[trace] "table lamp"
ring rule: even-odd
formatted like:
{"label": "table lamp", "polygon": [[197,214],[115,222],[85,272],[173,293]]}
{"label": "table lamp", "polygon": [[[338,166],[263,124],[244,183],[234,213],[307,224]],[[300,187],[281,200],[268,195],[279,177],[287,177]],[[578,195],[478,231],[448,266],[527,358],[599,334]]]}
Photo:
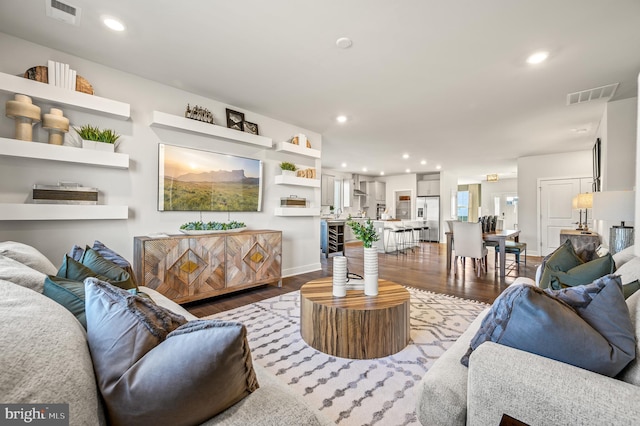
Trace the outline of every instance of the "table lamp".
{"label": "table lamp", "polygon": [[582,209],[578,209],[577,202],[578,198],[576,195],[572,200],[572,209],[575,210],[579,210],[579,220],[576,230],[583,230],[582,217]]}
{"label": "table lamp", "polygon": [[593,217],[595,219],[613,222],[621,222],[621,225],[615,225],[610,228],[609,249],[610,254],[614,254],[633,244],[634,242],[634,228],[630,226],[625,226],[625,221],[634,221],[635,209],[635,191],[605,191],[594,193],[593,200]]}
{"label": "table lamp", "polygon": [[585,216],[584,225],[582,229],[584,232],[588,231],[588,209],[593,207],[593,193],[582,193],[577,195],[577,209],[585,209]]}

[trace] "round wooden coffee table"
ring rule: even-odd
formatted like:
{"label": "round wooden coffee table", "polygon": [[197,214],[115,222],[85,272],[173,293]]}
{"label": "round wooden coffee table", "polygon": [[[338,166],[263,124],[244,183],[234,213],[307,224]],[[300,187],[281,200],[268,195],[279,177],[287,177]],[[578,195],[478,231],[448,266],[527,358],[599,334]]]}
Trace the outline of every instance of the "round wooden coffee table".
{"label": "round wooden coffee table", "polygon": [[300,326],[302,338],[312,347],[322,352],[339,357],[354,359],[368,359],[389,356],[402,350],[408,343],[410,336],[410,295],[405,287],[389,281],[379,279],[379,294],[375,296],[366,296],[362,290],[348,290],[346,297],[341,298],[332,296],[332,277],[307,282],[300,290],[301,309]]}

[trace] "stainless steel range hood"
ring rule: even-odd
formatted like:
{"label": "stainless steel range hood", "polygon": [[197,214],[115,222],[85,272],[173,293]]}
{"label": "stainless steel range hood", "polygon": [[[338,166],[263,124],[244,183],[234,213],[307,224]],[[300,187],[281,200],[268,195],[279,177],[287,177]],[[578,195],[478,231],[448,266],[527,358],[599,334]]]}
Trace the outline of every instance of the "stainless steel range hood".
{"label": "stainless steel range hood", "polygon": [[360,185],[360,176],[356,174],[353,174],[353,196],[366,196],[367,194],[363,191],[359,189]]}

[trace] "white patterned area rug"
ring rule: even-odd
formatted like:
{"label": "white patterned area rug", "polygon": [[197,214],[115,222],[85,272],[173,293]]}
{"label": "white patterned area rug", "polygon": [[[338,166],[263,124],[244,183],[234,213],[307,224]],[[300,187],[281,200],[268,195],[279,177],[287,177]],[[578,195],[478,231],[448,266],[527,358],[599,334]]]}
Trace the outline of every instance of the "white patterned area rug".
{"label": "white patterned area rug", "polygon": [[411,341],[406,348],[394,355],[382,358],[366,360],[354,360],[330,356],[308,346],[301,337],[299,330],[300,305],[298,291],[293,292],[207,317],[242,322],[247,328],[249,342],[254,360],[304,397],[308,404],[323,412],[325,416],[340,425],[395,425],[418,424],[415,409],[417,384],[434,362],[462,333],[478,314],[489,305],[483,303],[415,289],[408,287],[411,297]]}

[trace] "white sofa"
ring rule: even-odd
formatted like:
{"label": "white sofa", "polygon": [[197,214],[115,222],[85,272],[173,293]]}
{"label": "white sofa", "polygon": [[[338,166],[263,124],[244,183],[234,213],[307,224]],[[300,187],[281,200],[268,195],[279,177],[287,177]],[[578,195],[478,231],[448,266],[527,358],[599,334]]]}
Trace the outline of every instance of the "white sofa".
{"label": "white sofa", "polygon": [[[424,376],[417,390],[417,416],[423,425],[499,425],[504,414],[530,425],[610,425],[637,424],[640,417],[640,408],[637,402],[640,397],[640,364],[637,357],[615,379],[533,354],[490,342],[483,343],[472,353],[468,368],[460,363],[488,310],[488,308],[475,320],[463,334],[434,364]],[[640,277],[640,258],[635,256],[632,249],[617,254],[615,258],[624,285]],[[640,354],[640,290],[627,299],[627,303],[636,335],[636,354]],[[523,279],[530,283],[535,281],[528,279]]]}
{"label": "white sofa", "polygon": [[[0,326],[3,331],[0,335],[0,393],[3,403],[69,403],[71,425],[102,425],[107,423],[95,378],[85,330],[77,319],[65,308],[41,293],[45,274],[54,274],[57,268],[33,248],[15,243],[0,243]],[[260,388],[236,404],[209,420],[204,424],[229,425],[266,425],[295,424],[316,425],[329,423],[319,412],[309,407],[303,400],[254,362],[254,365]],[[196,318],[188,312],[151,288],[141,287],[157,304],[182,315],[189,320]]]}

